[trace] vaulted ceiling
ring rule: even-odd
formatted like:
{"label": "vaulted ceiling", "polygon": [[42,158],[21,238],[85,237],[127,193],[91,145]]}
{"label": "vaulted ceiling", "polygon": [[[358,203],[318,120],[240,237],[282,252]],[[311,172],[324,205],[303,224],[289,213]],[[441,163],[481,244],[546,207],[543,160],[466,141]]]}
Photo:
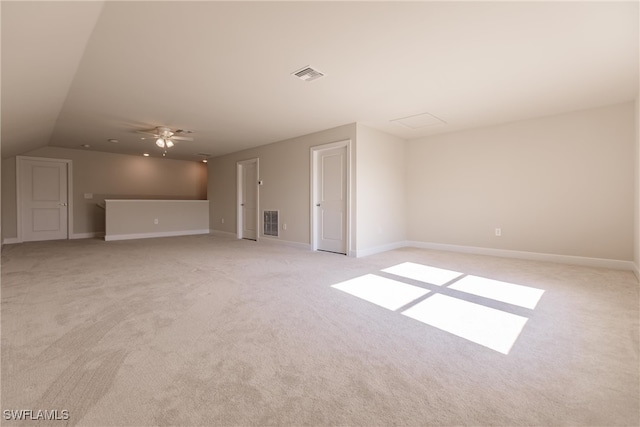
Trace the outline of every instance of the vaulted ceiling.
{"label": "vaulted ceiling", "polygon": [[[12,156],[46,145],[113,152],[160,155],[152,140],[142,140],[136,131],[162,126],[192,130],[195,141],[179,143],[169,151],[168,157],[198,160],[201,152],[215,156],[306,134],[349,123],[358,122],[407,139],[629,101],[638,95],[639,35],[638,2],[153,2],[15,2],[1,1],[2,72],[1,91],[2,157]],[[404,125],[393,120],[426,113],[443,121],[431,126]],[[310,64],[326,75],[309,83],[290,74]]]}

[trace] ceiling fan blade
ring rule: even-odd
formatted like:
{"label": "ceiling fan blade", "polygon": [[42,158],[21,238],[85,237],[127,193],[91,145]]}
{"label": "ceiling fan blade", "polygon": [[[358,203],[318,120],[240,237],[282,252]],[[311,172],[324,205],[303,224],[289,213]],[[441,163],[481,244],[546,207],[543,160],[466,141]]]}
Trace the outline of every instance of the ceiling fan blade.
{"label": "ceiling fan blade", "polygon": [[191,137],[186,137],[173,135],[173,136],[170,137],[170,139],[178,141],[193,141],[193,138]]}
{"label": "ceiling fan blade", "polygon": [[148,131],[134,131],[137,133],[154,136],[154,137],[158,138],[159,137],[158,133],[154,132],[152,131],[154,130],[150,130]]}

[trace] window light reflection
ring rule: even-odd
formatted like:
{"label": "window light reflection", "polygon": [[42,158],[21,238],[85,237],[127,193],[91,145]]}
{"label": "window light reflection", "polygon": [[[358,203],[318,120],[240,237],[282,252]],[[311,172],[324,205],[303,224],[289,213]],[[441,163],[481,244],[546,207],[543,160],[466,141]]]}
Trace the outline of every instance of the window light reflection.
{"label": "window light reflection", "polygon": [[406,310],[402,314],[429,325],[484,346],[504,354],[508,354],[528,319],[521,316],[440,294],[436,294]]}
{"label": "window light reflection", "polygon": [[425,289],[387,278],[371,274],[367,274],[347,281],[332,285],[332,287],[367,301],[391,310],[396,310],[429,293],[430,291]]}
{"label": "window light reflection", "polygon": [[[334,285],[332,287],[383,307],[394,311],[404,307],[409,307],[401,312],[405,316],[504,354],[509,353],[529,318],[511,313],[506,309],[498,309],[481,304],[473,295],[529,309],[535,309],[545,291],[541,289],[470,275],[450,270],[409,262],[405,262],[380,271],[394,275],[397,280],[373,274],[369,274]],[[403,282],[403,278],[414,280],[440,287],[429,290]],[[458,294],[446,295],[446,288],[461,292]]]}
{"label": "window light reflection", "polygon": [[384,272],[434,285],[441,286],[463,275],[463,273],[424,265],[410,262],[406,262],[381,270]]}
{"label": "window light reflection", "polygon": [[530,309],[534,309],[539,301],[545,290],[535,288],[471,275],[463,278],[450,285],[449,288],[475,295],[511,304]]}

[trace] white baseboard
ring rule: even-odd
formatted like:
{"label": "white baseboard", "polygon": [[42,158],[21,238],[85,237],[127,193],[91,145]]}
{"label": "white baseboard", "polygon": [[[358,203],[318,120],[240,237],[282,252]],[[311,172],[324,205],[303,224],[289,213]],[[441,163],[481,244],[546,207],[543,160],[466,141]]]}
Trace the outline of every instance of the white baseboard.
{"label": "white baseboard", "polygon": [[104,237],[105,233],[103,232],[90,232],[86,233],[75,233],[73,234],[68,238],[73,239],[80,239],[95,238]]}
{"label": "white baseboard", "polygon": [[272,244],[270,243],[292,247],[310,250],[311,246],[310,244],[279,239],[269,237],[261,236],[258,241],[260,243],[267,243]]}
{"label": "white baseboard", "polygon": [[210,230],[208,229],[201,229],[199,230],[192,230],[170,231],[165,232],[143,233],[128,234],[114,235],[105,235],[105,240],[108,241],[139,239],[149,238],[170,237],[190,235],[209,234]]}
{"label": "white baseboard", "polygon": [[418,248],[457,252],[520,259],[578,265],[601,268],[605,268],[623,270],[635,270],[635,262],[629,261],[584,257],[552,254],[488,248],[443,244],[427,242],[409,241],[407,246]]}
{"label": "white baseboard", "polygon": [[[89,232],[87,233],[74,233],[69,236],[69,240],[75,239],[79,239],[96,238],[104,236],[104,232]],[[16,238],[7,238],[3,239],[3,244],[14,244],[21,243],[16,236]]]}
{"label": "white baseboard", "polygon": [[396,242],[389,244],[374,247],[355,251],[355,257],[364,257],[384,252],[409,246],[409,242],[405,241],[399,241],[401,242]]}
{"label": "white baseboard", "polygon": [[[257,242],[270,244],[272,243],[286,246],[299,248],[306,249],[310,250],[310,244],[298,242],[290,241],[272,237],[260,236]],[[224,237],[237,239],[237,233],[230,232],[217,230],[211,230],[210,234],[219,236]]]}
{"label": "white baseboard", "polygon": [[[104,237],[105,232],[89,232],[87,233],[74,233],[69,235],[69,240],[76,239],[80,239],[97,238]],[[16,238],[6,238],[3,240],[3,244],[13,244],[22,243]]]}
{"label": "white baseboard", "polygon": [[638,281],[640,282],[640,268],[637,263],[633,263],[633,271]]}

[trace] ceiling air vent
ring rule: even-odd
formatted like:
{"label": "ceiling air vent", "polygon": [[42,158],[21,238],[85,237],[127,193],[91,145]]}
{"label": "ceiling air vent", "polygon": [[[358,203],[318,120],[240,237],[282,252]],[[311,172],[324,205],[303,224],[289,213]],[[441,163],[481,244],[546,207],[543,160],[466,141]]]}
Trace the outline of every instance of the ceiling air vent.
{"label": "ceiling air vent", "polygon": [[310,66],[305,67],[292,73],[291,74],[305,81],[312,81],[324,76],[325,74],[316,69],[315,69]]}
{"label": "ceiling air vent", "polygon": [[401,125],[411,129],[418,129],[430,126],[440,125],[447,124],[445,121],[439,118],[428,113],[424,113],[406,117],[392,120],[390,121]]}

